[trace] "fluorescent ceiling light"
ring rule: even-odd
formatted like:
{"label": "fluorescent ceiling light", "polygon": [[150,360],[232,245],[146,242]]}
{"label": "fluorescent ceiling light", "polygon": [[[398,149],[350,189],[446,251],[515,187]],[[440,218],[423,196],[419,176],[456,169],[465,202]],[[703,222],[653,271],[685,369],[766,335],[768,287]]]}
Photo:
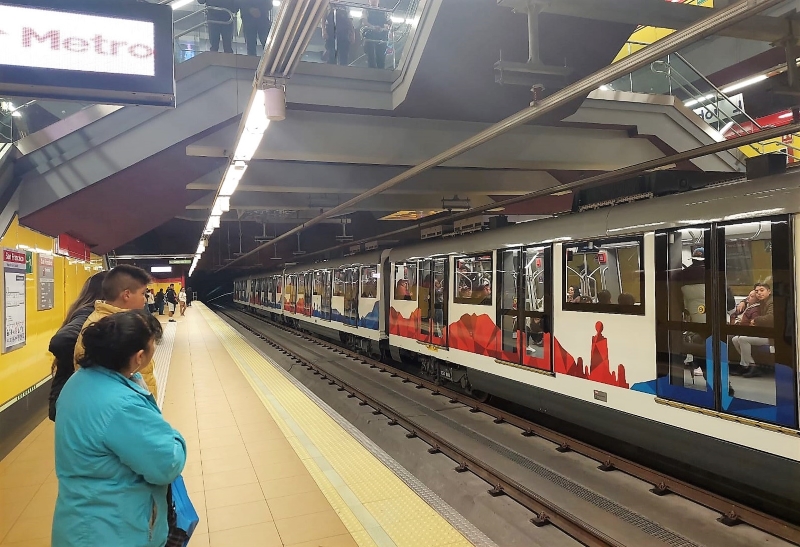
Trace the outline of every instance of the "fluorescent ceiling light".
{"label": "fluorescent ceiling light", "polygon": [[195,0],[176,0],[170,4],[170,7],[174,10],[176,10],[186,6],[187,5],[193,2]]}
{"label": "fluorescent ceiling light", "polygon": [[402,24],[406,22],[406,19],[402,18],[403,17],[391,16],[390,18],[392,22],[393,23],[398,24]]}
{"label": "fluorescent ceiling light", "polygon": [[23,115],[18,111],[16,110],[11,113],[12,118],[13,117],[20,117]]}
{"label": "fluorescent ceiling light", "polygon": [[219,193],[220,196],[231,196],[235,191],[248,166],[242,162],[235,162],[234,164],[228,167],[221,187]]}
{"label": "fluorescent ceiling light", "polygon": [[212,210],[212,215],[220,215],[230,210],[230,196],[218,196],[215,201]]}
{"label": "fluorescent ceiling light", "polygon": [[716,94],[708,94],[697,99],[693,99],[686,102],[683,104],[687,107],[690,107],[698,104],[702,102],[705,102],[712,99],[716,97]]}
{"label": "fluorescent ceiling light", "polygon": [[215,227],[214,228],[211,221],[210,217],[203,232],[205,236],[206,235],[210,235],[214,233]]}
{"label": "fluorescent ceiling light", "polygon": [[220,216],[217,216],[213,215],[209,217],[209,226],[214,228],[215,229],[219,228],[221,219]]}
{"label": "fluorescent ceiling light", "polygon": [[790,113],[786,113],[779,116],[778,119],[785,119],[790,118],[794,115],[791,112]]}
{"label": "fluorescent ceiling light", "polygon": [[363,11],[360,9],[351,9],[349,12],[350,16],[354,18],[361,18],[363,15]]}
{"label": "fluorescent ceiling light", "polygon": [[258,148],[263,137],[263,133],[254,133],[244,132],[241,136],[234,155],[234,160],[247,161],[251,160]]}
{"label": "fluorescent ceiling light", "polygon": [[151,270],[151,273],[171,273],[172,271],[172,267],[170,266],[152,266],[150,270]]}
{"label": "fluorescent ceiling light", "polygon": [[726,94],[731,92],[736,91],[763,81],[769,77],[765,74],[762,74],[734,84],[722,89],[722,92]]}
{"label": "fluorescent ceiling light", "polygon": [[272,3],[273,6],[276,7],[280,7],[281,3],[279,0],[273,0]]}

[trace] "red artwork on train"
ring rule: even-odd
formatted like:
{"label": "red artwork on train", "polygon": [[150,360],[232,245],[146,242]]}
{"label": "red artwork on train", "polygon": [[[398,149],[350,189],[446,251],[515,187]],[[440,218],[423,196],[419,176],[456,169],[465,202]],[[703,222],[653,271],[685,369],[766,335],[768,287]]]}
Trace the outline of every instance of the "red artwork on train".
{"label": "red artwork on train", "polygon": [[596,335],[592,337],[592,342],[590,352],[590,366],[585,368],[582,357],[578,357],[577,362],[561,345],[556,338],[554,342],[554,372],[582,378],[627,389],[631,386],[626,381],[624,365],[619,364],[616,372],[611,370],[608,353],[608,339],[602,335],[603,323],[599,321],[595,324]]}

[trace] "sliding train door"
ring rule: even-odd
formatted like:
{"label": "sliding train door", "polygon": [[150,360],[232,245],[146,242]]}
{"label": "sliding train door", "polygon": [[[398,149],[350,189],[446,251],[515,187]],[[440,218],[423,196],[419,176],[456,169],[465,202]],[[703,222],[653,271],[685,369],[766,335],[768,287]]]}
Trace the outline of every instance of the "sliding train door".
{"label": "sliding train door", "polygon": [[447,343],[447,306],[448,284],[448,257],[442,257],[423,260],[419,262],[419,288],[418,293],[420,314],[419,337],[421,341],[439,346],[446,347]]}
{"label": "sliding train door", "polygon": [[796,428],[797,424],[797,386],[794,332],[793,255],[792,228],[789,216],[761,220],[710,224],[656,233],[657,373],[656,392],[659,397],[736,416]]}
{"label": "sliding train door", "polygon": [[552,339],[550,333],[550,317],[552,317],[552,252],[550,246],[533,246],[524,248],[503,250],[498,252],[498,267],[499,287],[497,303],[497,324],[501,333],[498,355],[501,359],[520,365],[550,371],[552,370]]}

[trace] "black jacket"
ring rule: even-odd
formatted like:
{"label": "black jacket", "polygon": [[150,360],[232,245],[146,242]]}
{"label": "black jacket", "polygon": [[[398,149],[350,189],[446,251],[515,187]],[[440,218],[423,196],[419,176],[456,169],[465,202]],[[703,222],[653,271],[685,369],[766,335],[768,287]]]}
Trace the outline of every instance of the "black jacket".
{"label": "black jacket", "polygon": [[165,298],[168,303],[173,304],[177,304],[178,302],[177,294],[175,290],[173,289],[168,289],[165,293]]}
{"label": "black jacket", "polygon": [[51,340],[48,349],[56,358],[56,369],[52,380],[49,398],[49,418],[55,422],[56,410],[56,402],[64,385],[74,372],[74,352],[77,339],[85,322],[94,310],[94,306],[90,305],[76,311],[71,320],[57,331]]}

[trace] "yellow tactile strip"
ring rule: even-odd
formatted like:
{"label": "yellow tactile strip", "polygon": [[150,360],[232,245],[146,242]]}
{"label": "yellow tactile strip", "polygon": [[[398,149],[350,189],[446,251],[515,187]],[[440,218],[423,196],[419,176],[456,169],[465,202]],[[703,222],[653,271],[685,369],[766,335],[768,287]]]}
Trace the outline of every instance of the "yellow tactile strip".
{"label": "yellow tactile strip", "polygon": [[362,546],[437,547],[472,546],[468,540],[413,490],[295,385],[237,332],[205,307],[198,305],[198,309],[253,387],[354,539]]}

